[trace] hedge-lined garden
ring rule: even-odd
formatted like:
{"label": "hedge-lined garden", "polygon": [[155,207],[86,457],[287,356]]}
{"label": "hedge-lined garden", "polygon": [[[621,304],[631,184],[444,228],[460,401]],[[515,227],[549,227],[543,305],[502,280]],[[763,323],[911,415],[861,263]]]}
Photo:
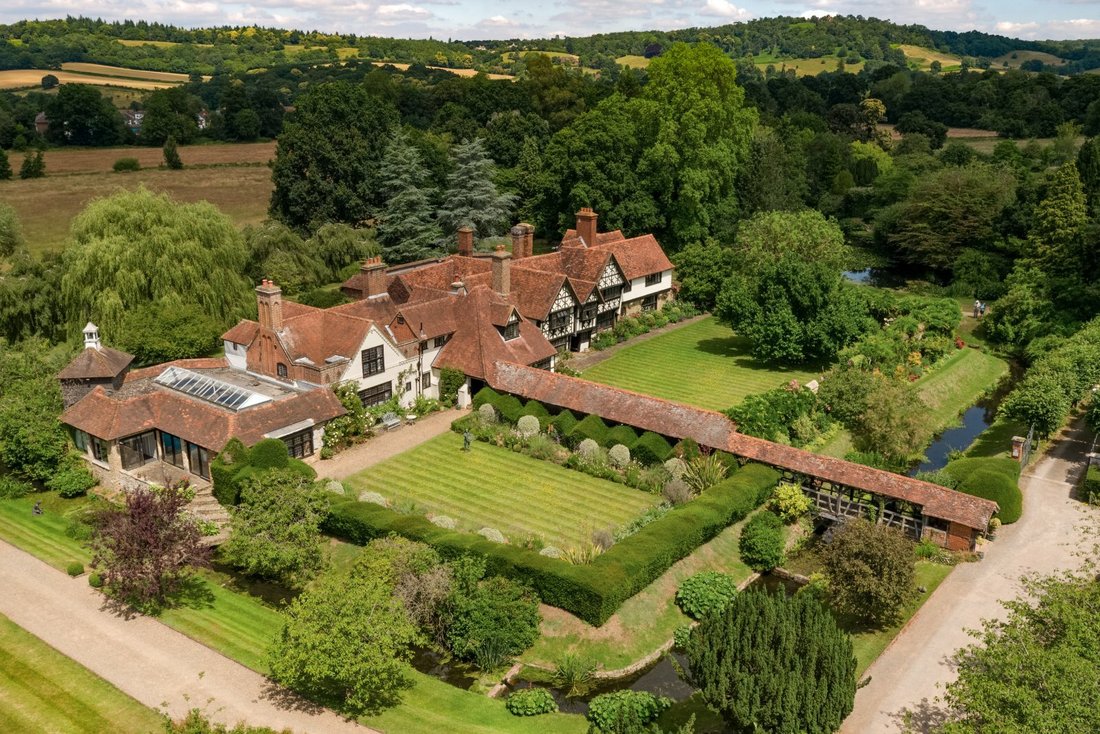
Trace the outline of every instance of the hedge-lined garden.
{"label": "hedge-lined garden", "polygon": [[484,555],[488,561],[488,574],[508,577],[531,586],[544,602],[570,612],[593,625],[602,625],[624,602],[667,570],[671,565],[767,500],[780,475],[766,466],[752,464],[741,469],[732,476],[702,492],[698,498],[671,509],[584,564],[575,564],[524,548],[493,542],[477,535],[456,532],[439,527],[423,516],[404,515],[376,504],[348,501],[335,503],[324,527],[327,533],[360,545],[392,533],[431,544],[447,559],[466,554]]}
{"label": "hedge-lined garden", "polygon": [[313,468],[301,460],[290,457],[285,443],[279,439],[264,439],[249,449],[238,439],[232,438],[210,464],[210,469],[213,487],[212,492],[216,499],[224,506],[236,506],[240,500],[241,487],[244,481],[257,473],[273,469],[288,469],[308,479],[313,479],[317,476]]}
{"label": "hedge-lined garden", "polygon": [[995,501],[1000,507],[996,517],[1002,524],[1010,524],[1018,521],[1022,513],[1023,497],[1018,485],[1020,466],[1014,459],[1003,457],[954,459],[941,470],[919,476],[921,478],[972,495]]}

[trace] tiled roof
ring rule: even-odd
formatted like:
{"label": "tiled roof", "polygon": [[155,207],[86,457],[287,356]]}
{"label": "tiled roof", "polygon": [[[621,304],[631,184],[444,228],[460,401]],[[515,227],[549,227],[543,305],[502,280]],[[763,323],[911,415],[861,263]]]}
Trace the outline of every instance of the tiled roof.
{"label": "tiled roof", "polygon": [[318,388],[234,412],[155,384],[147,376],[120,393],[110,394],[101,387],[97,387],[61,415],[61,422],[105,440],[114,440],[157,428],[215,452],[221,450],[230,438],[235,437],[250,445],[260,440],[268,433],[292,424],[310,419],[319,424],[346,412],[334,394],[326,388]]}
{"label": "tiled roof", "polygon": [[[436,357],[433,364],[437,367],[448,367],[460,370],[469,376],[478,379],[485,379],[495,362],[504,361],[527,365],[548,359],[556,354],[556,350],[533,323],[521,319],[519,323],[519,337],[506,341],[497,329],[494,320],[501,321],[500,315],[512,306],[498,294],[487,288],[482,287],[470,292],[462,304],[463,328],[458,329]],[[543,374],[550,374],[541,370],[535,370]]]}
{"label": "tiled roof", "polygon": [[356,317],[331,309],[312,309],[290,319],[284,318],[282,328],[277,331],[292,361],[305,357],[317,365],[322,365],[327,358],[334,356],[350,356],[357,352],[372,324],[370,320]]}
{"label": "tiled roof", "polygon": [[596,414],[607,420],[677,438],[692,438],[701,445],[728,450],[735,455],[798,473],[920,505],[927,515],[955,522],[971,528],[985,530],[997,507],[996,503],[915,479],[737,433],[736,426],[722,414],[596,383],[505,362],[496,362],[489,373],[486,381],[495,389],[582,413]]}
{"label": "tiled roof", "polygon": [[125,378],[125,383],[128,384],[142,380],[154,378],[170,367],[179,367],[192,370],[201,369],[212,369],[228,367],[228,362],[223,356],[214,358],[200,358],[176,360],[148,367],[130,371]]}
{"label": "tiled roof", "polygon": [[631,280],[672,269],[673,265],[666,255],[663,249],[650,233],[636,238],[600,241],[595,249],[613,253],[626,278]]}
{"label": "tiled roof", "polygon": [[259,331],[259,326],[258,322],[249,320],[242,320],[222,335],[221,339],[246,346],[250,345],[255,338]]}
{"label": "tiled roof", "polygon": [[58,375],[58,379],[111,379],[116,377],[126,369],[134,359],[133,355],[117,350],[102,346],[98,348],[84,348]]}

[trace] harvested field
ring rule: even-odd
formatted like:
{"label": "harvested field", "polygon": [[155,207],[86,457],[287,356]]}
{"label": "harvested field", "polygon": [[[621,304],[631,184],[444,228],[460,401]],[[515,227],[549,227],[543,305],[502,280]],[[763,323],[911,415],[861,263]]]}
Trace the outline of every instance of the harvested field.
{"label": "harvested field", "polygon": [[915,64],[922,69],[928,69],[932,62],[938,61],[945,70],[950,67],[956,67],[961,65],[961,56],[943,53],[932,49],[906,44],[898,44],[893,47],[901,50],[911,64]]}
{"label": "harvested field", "polygon": [[[154,71],[104,65],[94,63],[68,62],[62,64],[62,70],[80,73],[120,78],[159,81],[175,83],[186,83],[190,77],[186,74],[170,72]],[[211,77],[203,77],[207,80]]]}
{"label": "harvested field", "polygon": [[118,189],[134,189],[140,185],[183,202],[209,201],[225,213],[239,226],[260,223],[266,216],[272,187],[270,170],[265,166],[245,166],[187,169],[180,171],[150,169],[129,173],[108,172],[51,177],[47,163],[47,176],[41,179],[0,181],[0,200],[12,206],[18,214],[29,249],[34,252],[61,250],[68,235],[71,221],[91,199],[109,194]]}
{"label": "harvested field", "polygon": [[[760,70],[765,70],[772,65],[776,70],[794,70],[797,76],[816,75],[825,72],[831,72],[835,71],[840,60],[836,55],[814,58],[779,58],[765,61],[755,60],[755,64]],[[851,73],[857,73],[863,69],[864,61],[852,64],[845,63],[845,70]]]}
{"label": "harvested field", "polygon": [[642,69],[647,68],[650,62],[650,59],[636,55],[626,55],[616,59],[616,62],[620,65],[635,69]]}
{"label": "harvested field", "polygon": [[[113,163],[120,158],[127,157],[137,158],[143,167],[157,167],[163,164],[163,153],[160,147],[117,147],[119,148],[61,149],[49,150],[45,154],[47,176],[66,174],[111,172]],[[274,157],[276,144],[272,142],[181,146],[177,149],[185,166],[265,164]],[[19,154],[11,150],[8,154],[11,160],[17,160]]]}
{"label": "harvested field", "polygon": [[15,89],[39,86],[44,75],[51,74],[58,78],[60,84],[71,83],[120,87],[134,89],[149,90],[160,89],[172,86],[176,83],[143,79],[128,79],[88,74],[59,70],[38,69],[0,70],[0,89]]}
{"label": "harvested field", "polygon": [[[480,73],[478,70],[469,68],[452,68],[436,66],[429,66],[425,68],[436,70],[446,71],[461,77],[472,77]],[[408,63],[404,63],[385,61],[371,61],[373,65],[381,67],[386,66],[391,66],[402,71],[407,71],[410,66]],[[511,80],[515,79],[513,75],[494,73],[485,73],[489,79],[498,80],[506,79]]]}
{"label": "harvested field", "polygon": [[993,68],[1018,68],[1025,62],[1031,60],[1037,60],[1047,65],[1058,66],[1064,65],[1067,62],[1062,58],[1052,54],[1038,51],[1018,50],[992,59],[992,64]]}

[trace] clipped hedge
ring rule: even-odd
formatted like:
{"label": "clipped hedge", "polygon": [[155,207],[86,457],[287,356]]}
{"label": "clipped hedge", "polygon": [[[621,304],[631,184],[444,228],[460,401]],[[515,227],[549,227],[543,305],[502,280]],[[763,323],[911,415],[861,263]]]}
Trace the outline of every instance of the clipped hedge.
{"label": "clipped hedge", "polygon": [[1085,475],[1082,492],[1084,500],[1092,504],[1096,504],[1100,503],[1100,468],[1090,466]]}
{"label": "clipped hedge", "polygon": [[492,403],[501,396],[501,395],[491,388],[487,386],[480,389],[472,398],[472,406],[475,411],[483,404],[488,403]]}
{"label": "clipped hedge", "polygon": [[559,436],[564,437],[568,436],[579,421],[571,411],[567,410],[563,410],[556,416],[550,422]]}
{"label": "clipped hedge", "polygon": [[701,455],[701,451],[699,445],[694,439],[688,438],[684,438],[676,444],[673,451],[674,455],[688,462],[693,459]]}
{"label": "clipped hedge", "polygon": [[632,452],[635,460],[647,465],[663,464],[672,454],[672,446],[661,435],[647,431],[638,440],[632,448]]}
{"label": "clipped hedge", "polygon": [[601,446],[605,445],[609,431],[608,427],[600,417],[593,414],[586,417],[575,425],[568,435],[569,443],[574,446],[578,444],[583,440],[587,438],[591,439]]}
{"label": "clipped hedge", "polygon": [[224,506],[234,506],[239,503],[242,485],[245,480],[260,472],[274,469],[285,468],[295,472],[308,479],[313,479],[317,476],[315,470],[303,461],[288,457],[286,445],[279,439],[264,439],[250,449],[245,447],[238,439],[232,438],[210,464],[213,496]]}
{"label": "clipped hedge", "polygon": [[433,545],[445,559],[473,553],[487,557],[487,574],[505,576],[532,587],[545,603],[567,610],[592,625],[601,625],[629,598],[646,587],[676,562],[763,503],[770,495],[780,475],[769,467],[752,463],[720,483],[704,491],[697,499],[675,508],[612,546],[588,565],[575,565],[516,546],[493,543],[477,535],[457,532],[438,527],[422,516],[401,514],[380,506],[351,500],[334,503],[324,524],[325,533],[360,545],[392,533]]}
{"label": "clipped hedge", "polygon": [[975,458],[958,459],[947,464],[943,471],[958,482],[958,491],[998,502],[999,508],[997,515],[1003,525],[1017,522],[1022,514],[1023,497],[1018,485],[1020,466],[1015,460],[1006,457],[990,458]]}
{"label": "clipped hedge", "polygon": [[513,395],[509,395],[498,396],[492,403],[501,417],[509,423],[514,424],[517,422],[524,407],[521,401]]}
{"label": "clipped hedge", "polygon": [[258,469],[266,469],[285,468],[289,462],[289,456],[287,446],[281,439],[269,438],[257,442],[249,451],[249,463]]}
{"label": "clipped hedge", "polygon": [[619,425],[608,431],[604,447],[609,448],[617,444],[621,444],[632,450],[638,440],[638,436],[634,429],[626,425]]}
{"label": "clipped hedge", "polygon": [[547,408],[537,401],[531,398],[526,404],[520,413],[520,417],[526,415],[530,415],[538,419],[541,430],[545,430],[550,423],[551,419],[551,415]]}

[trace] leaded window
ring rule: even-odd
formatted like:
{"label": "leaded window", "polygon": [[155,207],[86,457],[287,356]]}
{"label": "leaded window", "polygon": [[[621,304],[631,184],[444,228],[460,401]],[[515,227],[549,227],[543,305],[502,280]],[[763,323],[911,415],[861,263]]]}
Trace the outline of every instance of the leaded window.
{"label": "leaded window", "polygon": [[363,376],[366,377],[384,372],[385,368],[383,346],[378,346],[363,350],[361,354],[362,362]]}

